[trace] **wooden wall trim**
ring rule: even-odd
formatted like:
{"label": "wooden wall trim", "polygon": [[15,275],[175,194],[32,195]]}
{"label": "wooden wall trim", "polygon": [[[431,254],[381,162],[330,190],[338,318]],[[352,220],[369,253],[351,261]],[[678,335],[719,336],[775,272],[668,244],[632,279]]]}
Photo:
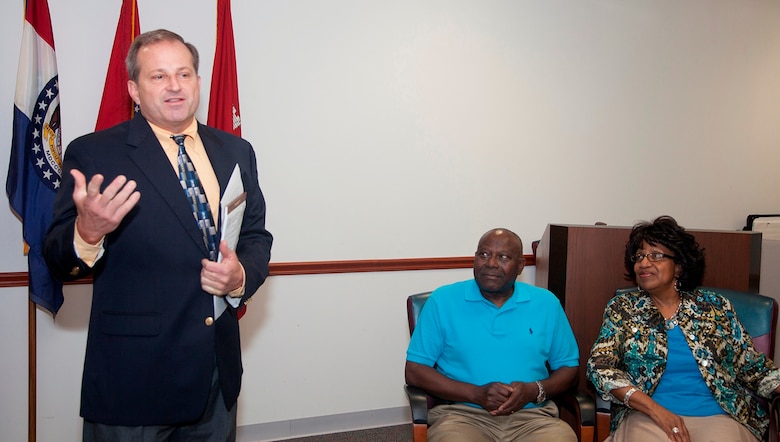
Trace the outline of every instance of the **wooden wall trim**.
{"label": "wooden wall trim", "polygon": [[[412,258],[400,259],[354,260],[270,263],[270,276],[281,276],[319,274],[352,273],[369,272],[400,271],[435,270],[469,268],[473,267],[473,257],[468,256],[464,257]],[[28,272],[6,272],[0,274],[0,288],[11,287],[23,287],[28,285]],[[531,266],[535,265],[535,259],[533,255],[525,255],[526,265]],[[91,284],[90,278],[73,282],[73,284]]]}
{"label": "wooden wall trim", "polygon": [[0,273],[0,288],[11,287],[20,287],[28,285],[28,272],[7,272],[5,273]]}
{"label": "wooden wall trim", "polygon": [[271,263],[270,272],[271,276],[282,275],[294,275],[317,274],[374,272],[393,271],[436,270],[441,269],[470,268],[473,264],[473,257],[443,257],[441,258],[420,258],[398,259],[365,260],[324,261],[302,262]]}

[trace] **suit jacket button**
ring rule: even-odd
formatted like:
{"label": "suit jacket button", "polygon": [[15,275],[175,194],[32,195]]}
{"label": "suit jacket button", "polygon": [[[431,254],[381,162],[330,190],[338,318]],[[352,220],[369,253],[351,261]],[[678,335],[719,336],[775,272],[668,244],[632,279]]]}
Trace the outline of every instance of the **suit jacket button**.
{"label": "suit jacket button", "polygon": [[71,269],[70,274],[72,276],[76,276],[79,274],[80,270],[81,269],[77,266],[75,266]]}
{"label": "suit jacket button", "polygon": [[205,319],[205,325],[208,326],[212,326],[214,322],[214,318],[210,316]]}

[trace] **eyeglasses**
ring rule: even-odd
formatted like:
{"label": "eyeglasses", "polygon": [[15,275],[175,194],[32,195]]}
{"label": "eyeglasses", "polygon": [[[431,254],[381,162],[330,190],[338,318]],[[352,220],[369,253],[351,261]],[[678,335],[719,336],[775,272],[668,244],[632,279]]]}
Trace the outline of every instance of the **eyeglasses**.
{"label": "eyeglasses", "polygon": [[676,257],[664,253],[656,252],[653,253],[639,254],[632,255],[630,258],[631,262],[636,263],[641,262],[645,257],[651,262],[657,262],[662,260],[666,258],[672,259]]}

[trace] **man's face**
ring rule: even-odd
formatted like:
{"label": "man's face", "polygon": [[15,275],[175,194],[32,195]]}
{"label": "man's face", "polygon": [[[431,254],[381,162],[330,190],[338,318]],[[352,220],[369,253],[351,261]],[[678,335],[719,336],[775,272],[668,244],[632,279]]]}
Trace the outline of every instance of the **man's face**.
{"label": "man's face", "polygon": [[128,84],[128,90],[131,97],[139,106],[144,117],[150,122],[175,134],[180,133],[190,125],[199,104],[200,78],[195,71],[191,54],[185,45],[177,41],[162,41],[142,48],[138,54],[139,75],[137,82],[130,80]]}
{"label": "man's face", "polygon": [[513,291],[515,280],[524,267],[524,260],[522,256],[522,245],[515,237],[501,230],[487,233],[480,241],[474,258],[474,276],[478,286],[483,295],[511,295]]}

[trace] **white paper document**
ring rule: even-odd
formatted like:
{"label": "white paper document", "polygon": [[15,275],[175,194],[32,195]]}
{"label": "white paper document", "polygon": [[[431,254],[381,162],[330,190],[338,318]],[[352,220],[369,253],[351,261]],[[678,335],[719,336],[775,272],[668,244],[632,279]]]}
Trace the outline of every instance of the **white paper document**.
{"label": "white paper document", "polygon": [[[221,239],[227,242],[228,249],[235,250],[239,237],[246,205],[246,200],[247,196],[244,188],[239,165],[236,164],[220,202],[221,222]],[[226,302],[230,302],[227,295],[223,297],[214,296],[214,310],[216,320],[223,313],[226,308]],[[222,254],[219,252],[217,262],[222,262]],[[240,298],[234,298],[238,304]]]}

